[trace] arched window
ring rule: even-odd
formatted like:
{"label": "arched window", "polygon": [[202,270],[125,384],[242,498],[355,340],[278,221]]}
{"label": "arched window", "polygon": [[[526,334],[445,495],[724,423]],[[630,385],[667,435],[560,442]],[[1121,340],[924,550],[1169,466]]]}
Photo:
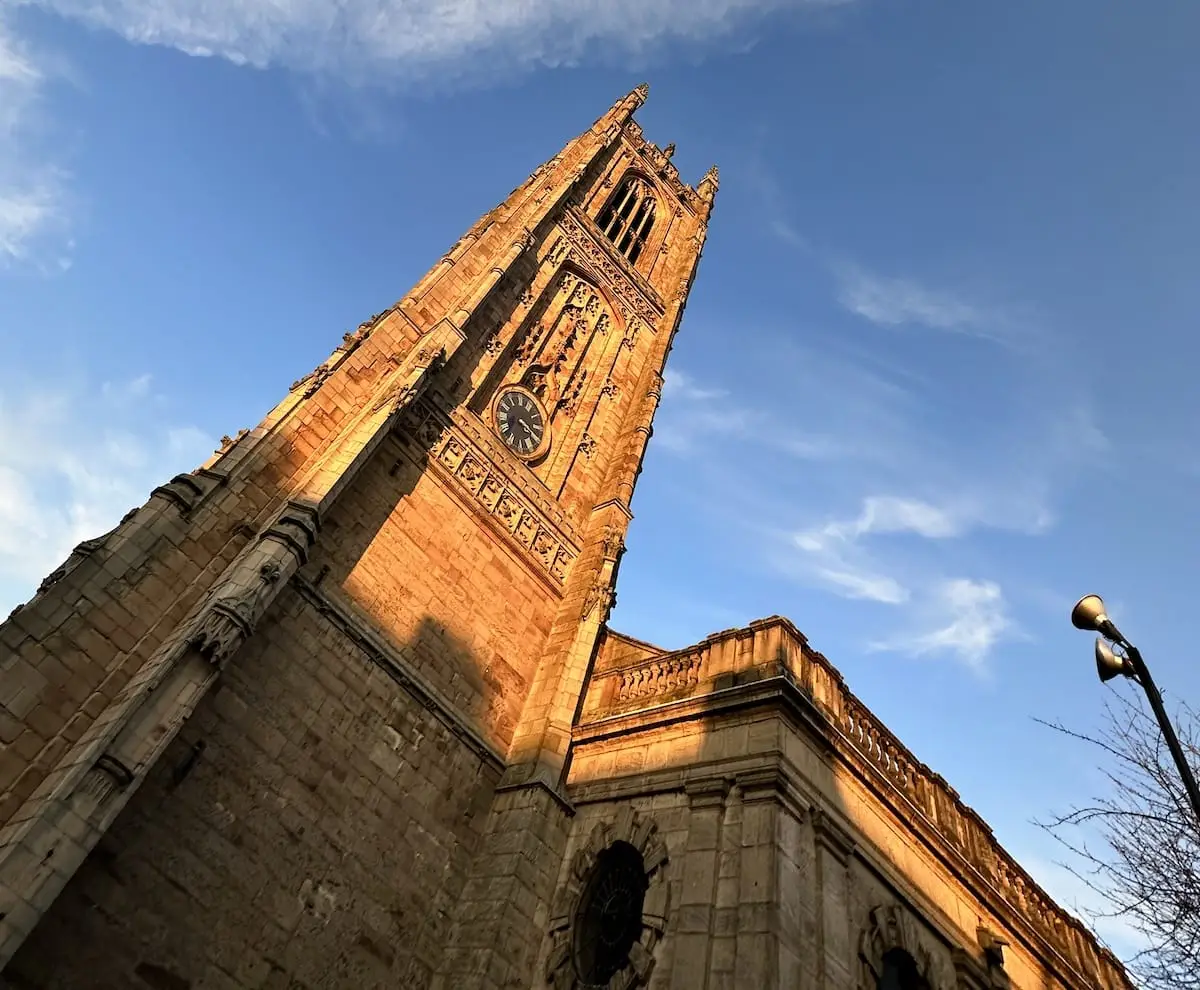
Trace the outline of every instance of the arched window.
{"label": "arched window", "polygon": [[575,963],[578,975],[588,987],[603,987],[608,985],[612,977],[628,965],[633,944],[641,938],[643,905],[648,884],[642,854],[632,844],[618,841],[599,854],[591,876],[580,900],[574,936]]}
{"label": "arched window", "polygon": [[922,977],[912,956],[902,949],[892,949],[883,956],[882,972],[878,981],[878,990],[929,990],[928,982]]}
{"label": "arched window", "polygon": [[598,222],[600,228],[608,238],[631,263],[636,263],[642,251],[654,221],[655,201],[645,181],[632,175],[623,184],[601,212]]}

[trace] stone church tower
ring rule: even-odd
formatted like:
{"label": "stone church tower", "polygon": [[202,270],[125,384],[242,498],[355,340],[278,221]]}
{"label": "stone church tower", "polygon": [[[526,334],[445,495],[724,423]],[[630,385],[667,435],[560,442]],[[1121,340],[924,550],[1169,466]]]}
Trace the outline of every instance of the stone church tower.
{"label": "stone church tower", "polygon": [[916,761],[850,693],[835,670],[786,619],[768,619],[673,652],[607,630],[624,537],[668,353],[694,278],[718,184],[715,167],[691,188],[632,118],[648,92],[634,89],[470,229],[399,304],[361,324],[253,430],[237,435],[203,466],[158,488],[110,533],[81,545],[0,628],[0,986],[23,990],[434,988],[438,990],[824,988],[831,990],[1126,988],[1121,966],[1041,892],[941,778]]}

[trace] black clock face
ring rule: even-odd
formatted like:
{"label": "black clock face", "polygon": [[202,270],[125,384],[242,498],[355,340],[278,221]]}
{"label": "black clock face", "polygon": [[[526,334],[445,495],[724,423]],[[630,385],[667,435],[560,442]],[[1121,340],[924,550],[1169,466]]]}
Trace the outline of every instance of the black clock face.
{"label": "black clock face", "polygon": [[496,423],[502,439],[518,454],[528,456],[539,450],[545,436],[545,424],[541,410],[533,399],[522,391],[512,390],[503,394],[496,405]]}

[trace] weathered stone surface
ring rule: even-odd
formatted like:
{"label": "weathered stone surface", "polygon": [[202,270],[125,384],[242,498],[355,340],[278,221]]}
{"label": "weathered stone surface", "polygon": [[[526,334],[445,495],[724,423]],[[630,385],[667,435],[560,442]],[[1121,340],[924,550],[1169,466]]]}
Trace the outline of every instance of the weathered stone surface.
{"label": "weathered stone surface", "polygon": [[[620,851],[638,929],[609,990],[714,990],[790,988],[873,990],[885,953],[902,949],[930,987],[1127,988],[1121,968],[1037,888],[954,792],[885,730],[787,620],[769,618],[673,652],[606,630],[632,497],[662,387],[662,372],[699,260],[719,178],[714,167],[693,190],[630,116],[647,96],[639,86],[471,228],[400,302],[359,325],[253,429],[236,433],[206,464],[159,487],[111,532],[80,545],[0,631],[0,987],[219,990],[403,987],[485,990],[581,987],[577,949],[593,882]],[[526,389],[545,434],[526,451],[505,444],[494,407],[506,388]],[[997,968],[994,933],[1009,941]]]}

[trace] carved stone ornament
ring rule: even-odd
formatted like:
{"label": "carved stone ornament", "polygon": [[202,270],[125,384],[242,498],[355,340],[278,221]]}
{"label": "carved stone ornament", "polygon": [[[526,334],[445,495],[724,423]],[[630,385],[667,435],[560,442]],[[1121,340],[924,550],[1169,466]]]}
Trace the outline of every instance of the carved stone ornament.
{"label": "carved stone ornament", "polygon": [[670,905],[668,874],[669,854],[654,821],[625,806],[611,822],[598,823],[572,859],[568,876],[557,892],[551,907],[550,935],[552,942],[545,972],[546,982],[556,990],[631,990],[648,984],[655,964],[654,950],[666,930]]}
{"label": "carved stone ornament", "polygon": [[560,237],[554,244],[546,256],[547,261],[552,264],[557,264],[564,258],[568,250],[568,244],[566,240]]}
{"label": "carved stone ornament", "polygon": [[599,608],[599,623],[603,624],[607,621],[612,609],[616,603],[616,592],[604,581],[597,579],[596,583],[589,589],[584,601],[582,619],[587,620],[595,609]]}
{"label": "carved stone ornament", "polygon": [[615,525],[610,524],[605,527],[603,542],[603,555],[606,560],[617,561],[626,549],[621,528]]}
{"label": "carved stone ornament", "polygon": [[304,386],[303,398],[308,398],[315,394],[333,373],[334,365],[331,361],[323,364],[307,375],[292,383],[289,391],[295,391]]}
{"label": "carved stone ornament", "polygon": [[885,955],[894,950],[901,950],[911,957],[921,978],[931,990],[952,990],[955,981],[947,978],[920,936],[914,919],[897,904],[877,906],[869,912],[867,925],[859,937],[859,973],[857,990],[878,990],[883,973]]}
{"label": "carved stone ornament", "polygon": [[258,542],[237,562],[198,618],[186,641],[216,667],[222,667],[253,632],[257,624],[278,592],[298,566],[305,561],[320,528],[319,518],[313,508],[290,502],[280,517],[262,533]]}
{"label": "carved stone ornament", "polygon": [[598,239],[590,232],[596,229],[589,219],[585,221],[570,213],[564,213],[560,221],[561,227],[568,241],[577,253],[578,261],[599,275],[616,294],[623,305],[653,326],[657,325],[663,307],[660,299],[652,287],[638,281],[626,270],[628,266],[623,262],[615,263]]}
{"label": "carved stone ornament", "polygon": [[355,331],[344,333],[342,342],[334,351],[328,359],[311,372],[291,384],[289,391],[295,391],[304,386],[303,398],[308,398],[314,395],[340,365],[344,359],[354,352],[369,336],[375,325],[391,311],[385,310],[374,315],[359,325]]}
{"label": "carved stone ornament", "polygon": [[215,453],[224,455],[234,446],[242,440],[249,432],[249,428],[243,428],[237,432],[235,436],[224,435],[221,439],[221,445]]}
{"label": "carved stone ornament", "polygon": [[500,331],[493,329],[485,339],[485,352],[490,356],[494,356],[500,353],[504,347],[504,343],[498,332]]}
{"label": "carved stone ornament", "polygon": [[404,424],[425,451],[430,460],[438,463],[455,483],[524,546],[533,549],[531,561],[561,584],[576,553],[552,521],[549,501],[535,501],[498,467],[478,438],[470,438],[444,418],[426,401],[418,400],[406,416]]}
{"label": "carved stone ornament", "polygon": [[428,383],[430,378],[440,370],[445,358],[445,349],[434,349],[431,345],[421,348],[416,357],[417,367],[407,376],[397,377],[376,401],[373,407],[373,412],[389,407],[389,414],[394,414],[406,406],[422,392]]}
{"label": "carved stone ornament", "polygon": [[192,511],[206,492],[206,486],[192,473],[177,475],[166,484],[155,488],[151,493],[151,498],[161,497],[175,504],[184,516]]}
{"label": "carved stone ornament", "polygon": [[272,561],[260,565],[255,573],[248,573],[250,568],[241,569],[233,575],[221,594],[205,611],[196,630],[190,639],[190,644],[198,649],[214,666],[222,666],[252,632],[258,620],[272,597],[271,592],[281,575],[281,566]]}

